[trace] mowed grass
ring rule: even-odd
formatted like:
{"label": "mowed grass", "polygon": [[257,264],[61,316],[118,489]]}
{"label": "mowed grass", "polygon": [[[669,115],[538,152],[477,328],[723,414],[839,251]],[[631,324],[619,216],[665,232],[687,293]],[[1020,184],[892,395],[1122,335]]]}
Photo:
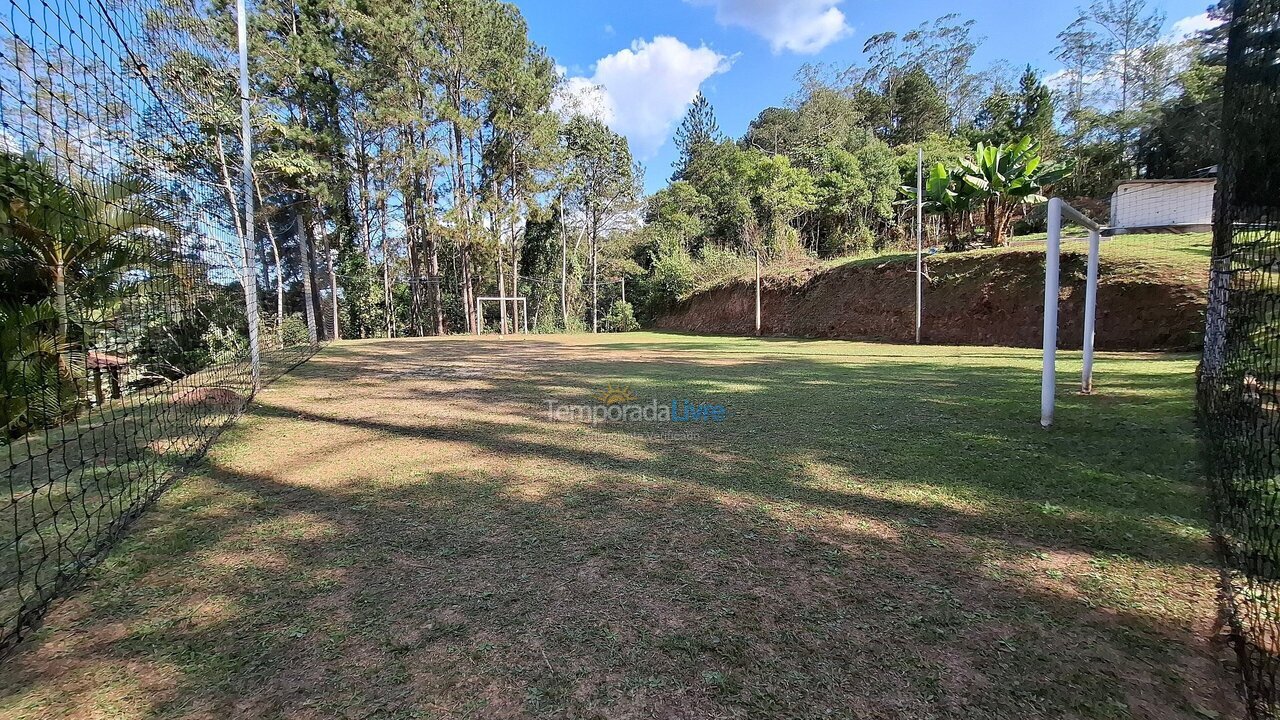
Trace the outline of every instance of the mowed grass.
{"label": "mowed grass", "polygon": [[[201,470],[168,492],[74,597],[55,608],[41,631],[0,669],[0,718],[435,718],[480,717],[1208,718],[1238,716],[1231,679],[1214,638],[1216,577],[1196,464],[1191,356],[1101,354],[1092,397],[1071,391],[1079,354],[1064,353],[1057,427],[1038,427],[1038,355],[1026,349],[897,346],[837,341],[758,340],[635,333],[626,335],[345,342],[332,345],[262,393],[243,419],[212,447]],[[545,402],[588,403],[610,384],[648,400],[724,403],[730,415],[723,423],[590,425],[550,420]]]}

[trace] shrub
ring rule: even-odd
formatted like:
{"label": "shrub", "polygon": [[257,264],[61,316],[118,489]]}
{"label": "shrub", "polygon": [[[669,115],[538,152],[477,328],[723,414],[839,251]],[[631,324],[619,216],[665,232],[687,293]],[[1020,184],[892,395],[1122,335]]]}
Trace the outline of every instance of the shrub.
{"label": "shrub", "polygon": [[712,246],[705,246],[701,252],[701,256],[694,265],[694,273],[697,288],[707,288],[715,286],[728,279],[750,276],[754,273],[754,257]]}
{"label": "shrub", "polygon": [[139,364],[150,373],[168,380],[177,380],[212,364],[214,360],[214,350],[210,344],[211,323],[202,315],[187,315],[174,322],[156,323],[147,328],[140,339],[136,349]]}
{"label": "shrub", "polygon": [[49,300],[32,305],[0,305],[0,388],[0,420],[4,425],[8,436],[17,437],[36,429],[55,426],[74,418],[81,405],[74,368],[84,368],[84,357],[56,339],[57,314]]}
{"label": "shrub", "polygon": [[309,329],[304,318],[298,314],[293,314],[285,317],[281,325],[281,333],[284,347],[289,347],[309,344],[310,340]]}
{"label": "shrub", "polygon": [[604,319],[605,332],[628,332],[638,330],[639,324],[635,318],[633,309],[630,303],[619,299],[613,303]]}
{"label": "shrub", "polygon": [[693,259],[681,246],[674,242],[661,247],[655,255],[650,274],[644,283],[645,308],[649,317],[656,317],[689,294],[695,286],[696,268]]}

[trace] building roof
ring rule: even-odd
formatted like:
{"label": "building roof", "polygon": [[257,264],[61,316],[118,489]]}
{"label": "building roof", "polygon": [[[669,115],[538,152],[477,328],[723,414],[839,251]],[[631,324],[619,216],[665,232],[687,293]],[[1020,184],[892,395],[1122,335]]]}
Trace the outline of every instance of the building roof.
{"label": "building roof", "polygon": [[1212,177],[1204,177],[1200,178],[1153,179],[1138,179],[1121,181],[1117,183],[1116,188],[1118,190],[1122,187],[1129,185],[1149,185],[1168,184],[1201,183],[1212,184],[1216,183],[1216,178]]}
{"label": "building roof", "polygon": [[127,359],[118,356],[96,351],[91,351],[87,353],[86,363],[88,368],[93,369],[114,369],[127,367],[128,363]]}

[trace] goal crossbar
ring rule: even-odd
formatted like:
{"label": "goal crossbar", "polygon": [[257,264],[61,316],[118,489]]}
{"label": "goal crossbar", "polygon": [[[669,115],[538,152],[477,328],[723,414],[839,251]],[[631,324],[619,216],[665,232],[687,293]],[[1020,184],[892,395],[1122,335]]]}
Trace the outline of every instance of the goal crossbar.
{"label": "goal crossbar", "polygon": [[483,318],[482,303],[486,301],[492,301],[502,303],[504,307],[506,302],[511,302],[514,308],[516,303],[519,303],[519,314],[523,322],[523,333],[528,334],[528,324],[527,301],[525,297],[521,296],[508,296],[504,297],[494,296],[488,297],[476,297],[476,334],[481,335],[483,326]]}
{"label": "goal crossbar", "polygon": [[1092,371],[1098,283],[1100,241],[1103,228],[1089,217],[1058,198],[1052,198],[1048,204],[1048,230],[1046,254],[1046,275],[1044,300],[1043,359],[1041,393],[1041,425],[1047,428],[1053,423],[1056,386],[1056,361],[1058,330],[1058,308],[1060,289],[1060,266],[1062,225],[1067,221],[1089,230],[1089,248],[1086,285],[1083,338],[1083,364],[1081,380],[1081,392],[1092,392]]}

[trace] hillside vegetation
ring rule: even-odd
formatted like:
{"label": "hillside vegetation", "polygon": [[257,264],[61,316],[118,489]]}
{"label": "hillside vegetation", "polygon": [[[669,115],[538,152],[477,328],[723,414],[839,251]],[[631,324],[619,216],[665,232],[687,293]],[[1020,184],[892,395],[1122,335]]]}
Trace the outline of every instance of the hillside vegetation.
{"label": "hillside vegetation", "polygon": [[[1207,234],[1182,235],[1134,235],[1105,240],[1101,255],[1097,347],[1116,350],[1191,349],[1199,345],[1206,299],[1210,239]],[[827,264],[819,263],[767,273],[762,282],[762,331],[765,335],[906,341],[912,340],[915,284],[913,254],[899,254]],[[927,258],[922,330],[924,342],[1038,347],[1042,337],[1044,262],[1042,238],[1009,247],[937,255]],[[654,323],[660,329],[735,335],[754,333],[754,289],[751,277],[735,277],[686,299]],[[1061,265],[1060,344],[1067,349],[1081,346],[1087,247],[1082,240],[1065,241]]]}

